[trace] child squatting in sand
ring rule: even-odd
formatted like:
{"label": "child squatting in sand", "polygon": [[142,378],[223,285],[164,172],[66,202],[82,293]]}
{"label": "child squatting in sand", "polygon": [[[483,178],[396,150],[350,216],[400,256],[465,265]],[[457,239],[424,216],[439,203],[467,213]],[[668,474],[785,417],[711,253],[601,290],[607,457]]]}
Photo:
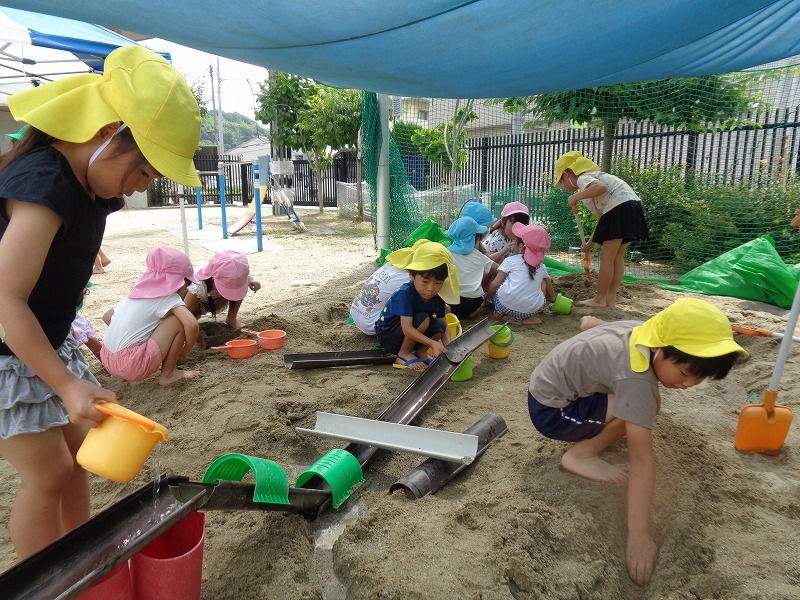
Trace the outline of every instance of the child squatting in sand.
{"label": "child squatting in sand", "polygon": [[[445,345],[449,343],[450,337],[444,317],[448,309],[446,302],[459,303],[459,287],[457,271],[451,260],[450,253],[443,245],[435,242],[427,242],[415,247],[404,267],[412,280],[399,288],[388,300],[375,325],[378,342],[388,351],[397,355],[394,367],[423,371],[439,354],[447,352]],[[431,349],[432,357],[427,356],[427,348]],[[397,264],[391,254],[389,260]],[[408,254],[404,248],[399,253]]]}
{"label": "child squatting in sand", "polygon": [[[574,443],[561,458],[561,465],[565,470],[590,479],[612,483],[628,482],[628,526],[626,556],[629,575],[636,583],[643,585],[649,582],[658,560],[658,547],[650,531],[650,515],[655,483],[655,467],[652,432],[661,401],[658,383],[669,389],[684,389],[697,385],[707,378],[723,379],[738,359],[748,353],[733,340],[730,322],[720,310],[708,302],[700,299],[682,298],[643,323],[636,321],[606,322],[591,316],[583,317],[579,334],[561,343],[548,353],[531,375],[528,397],[529,413],[535,428],[545,437]],[[628,440],[629,475],[600,458],[599,453],[623,437]]]}

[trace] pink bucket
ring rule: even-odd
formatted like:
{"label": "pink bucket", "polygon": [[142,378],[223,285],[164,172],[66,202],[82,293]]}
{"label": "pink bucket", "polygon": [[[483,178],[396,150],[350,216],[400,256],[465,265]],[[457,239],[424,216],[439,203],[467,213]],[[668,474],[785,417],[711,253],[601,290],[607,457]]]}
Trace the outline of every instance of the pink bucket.
{"label": "pink bucket", "polygon": [[198,600],[201,594],[202,566],[204,538],[204,513],[194,512],[185,517],[175,525],[131,558],[131,575],[137,600]]}
{"label": "pink bucket", "polygon": [[128,562],[126,562],[118,566],[83,593],[77,597],[77,600],[135,600],[135,596],[133,591],[130,572]]}

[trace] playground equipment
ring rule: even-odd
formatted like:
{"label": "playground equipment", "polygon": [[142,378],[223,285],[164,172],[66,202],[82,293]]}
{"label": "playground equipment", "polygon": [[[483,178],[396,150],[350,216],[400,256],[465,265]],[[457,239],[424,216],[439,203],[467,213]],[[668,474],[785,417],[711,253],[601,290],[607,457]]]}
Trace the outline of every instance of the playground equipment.
{"label": "playground equipment", "polygon": [[355,366],[368,365],[391,364],[396,360],[396,356],[384,350],[376,350],[363,350],[332,352],[284,354],[284,365],[289,369],[307,369],[343,366]]}
{"label": "playground equipment", "polygon": [[[404,490],[409,497],[420,498],[435,493],[465,469],[467,465],[453,462],[430,458],[390,486],[389,492],[391,493],[399,489]],[[489,413],[463,433],[477,436],[478,442],[477,457],[484,453],[487,448],[508,431],[507,425],[500,415]]]}
{"label": "playground equipment", "polygon": [[[0,587],[7,598],[69,598],[86,589],[138,552],[189,514],[198,510],[261,510],[294,513],[313,519],[337,503],[344,488],[338,481],[332,484],[335,474],[318,461],[305,472],[309,475],[288,490],[289,505],[254,501],[257,484],[220,480],[216,483],[191,482],[186,477],[162,475],[101,512],[82,525],[0,575]],[[448,345],[448,355],[443,354],[413,381],[375,420],[408,425],[412,422],[463,361],[495,333],[486,318]],[[366,444],[351,443],[342,450],[349,453],[363,469],[380,449]],[[335,484],[337,488],[335,499],[332,490]],[[352,473],[344,481],[352,480]]]}

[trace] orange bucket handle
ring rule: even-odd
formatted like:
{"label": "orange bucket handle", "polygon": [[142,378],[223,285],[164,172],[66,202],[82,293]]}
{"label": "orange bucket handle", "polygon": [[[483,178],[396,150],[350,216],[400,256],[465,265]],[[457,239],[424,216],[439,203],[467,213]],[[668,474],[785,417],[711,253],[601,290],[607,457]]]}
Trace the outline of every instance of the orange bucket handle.
{"label": "orange bucket handle", "polygon": [[94,408],[100,412],[110,416],[115,416],[137,424],[143,427],[148,431],[152,432],[155,428],[155,422],[143,416],[127,411],[120,410],[119,405],[111,402],[95,403]]}

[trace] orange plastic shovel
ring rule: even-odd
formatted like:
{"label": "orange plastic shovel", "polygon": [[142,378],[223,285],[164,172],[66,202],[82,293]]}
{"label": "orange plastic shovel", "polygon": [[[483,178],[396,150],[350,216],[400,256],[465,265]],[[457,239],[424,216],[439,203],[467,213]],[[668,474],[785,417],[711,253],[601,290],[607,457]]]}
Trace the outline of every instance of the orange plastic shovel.
{"label": "orange plastic shovel", "polygon": [[[761,328],[749,328],[732,324],[732,329],[734,332],[752,336],[765,337],[771,337],[781,339],[784,337],[784,333],[780,332],[774,332],[770,330]],[[796,342],[800,342],[800,336],[793,336],[792,340]]]}
{"label": "orange plastic shovel", "polygon": [[[789,407],[776,404],[782,373],[794,336],[784,334],[776,361],[775,369],[761,404],[749,404],[740,411],[734,442],[736,450],[769,453],[776,453],[781,449],[788,433],[792,419],[792,413]],[[786,332],[794,332],[800,312],[800,284],[798,286],[787,321]],[[751,399],[756,395],[751,392]]]}
{"label": "orange plastic shovel", "polygon": [[[577,204],[571,207],[571,209],[574,214],[580,237],[582,246],[586,244],[583,227],[580,218]],[[588,280],[592,280],[592,276],[590,271],[591,259],[589,251],[584,251],[583,264],[584,270]]]}

